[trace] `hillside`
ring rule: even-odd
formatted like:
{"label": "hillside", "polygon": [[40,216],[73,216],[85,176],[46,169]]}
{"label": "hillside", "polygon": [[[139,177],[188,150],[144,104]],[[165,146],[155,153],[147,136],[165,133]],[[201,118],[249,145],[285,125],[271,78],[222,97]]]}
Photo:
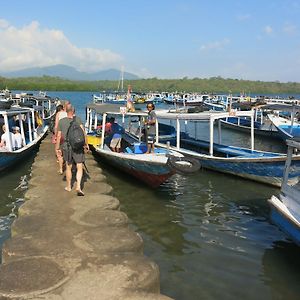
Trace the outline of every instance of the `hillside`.
{"label": "hillside", "polygon": [[[96,72],[92,73],[82,72],[77,70],[73,67],[65,65],[60,64],[52,66],[45,67],[41,67],[29,68],[11,72],[0,72],[0,76],[8,78],[40,77],[45,76],[55,77],[59,77],[64,79],[73,80],[91,81],[104,80],[119,80],[120,76],[120,70],[113,69],[103,70]],[[124,72],[124,79],[131,80],[139,79],[140,78],[132,73]]]}

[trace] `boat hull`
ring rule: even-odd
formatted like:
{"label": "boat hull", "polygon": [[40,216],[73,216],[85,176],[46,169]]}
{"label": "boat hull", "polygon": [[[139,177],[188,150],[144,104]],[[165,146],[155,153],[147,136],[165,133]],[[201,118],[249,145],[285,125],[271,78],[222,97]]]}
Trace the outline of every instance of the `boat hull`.
{"label": "boat hull", "polygon": [[[199,159],[202,167],[205,168],[224,173],[235,175],[240,177],[275,186],[280,187],[282,182],[285,164],[285,158],[277,160],[271,159],[246,159],[228,158],[222,159],[215,157],[204,157]],[[293,180],[293,178],[300,176],[300,160],[296,160],[298,161],[293,161],[293,167],[294,171],[290,175],[290,179]]]}
{"label": "boat hull", "polygon": [[268,201],[271,208],[270,216],[272,223],[276,224],[280,229],[286,233],[299,245],[300,245],[300,223],[295,219],[291,213],[287,208],[277,197],[273,196]]}
{"label": "boat hull", "polygon": [[115,167],[133,176],[139,180],[144,182],[151,187],[156,188],[164,182],[175,173],[173,169],[166,163],[159,163],[148,161],[147,162],[140,160],[126,159],[126,155],[121,155],[113,154],[109,151],[94,148],[94,153],[98,156],[105,160],[106,162]]}
{"label": "boat hull", "polygon": [[46,134],[46,130],[38,139],[26,148],[18,150],[19,151],[9,152],[0,152],[0,172],[16,164],[21,161],[35,152],[43,138],[44,138]]}
{"label": "boat hull", "polygon": [[[182,139],[182,144],[180,149],[174,148],[173,149],[185,155],[188,155],[199,160],[201,167],[219,172],[230,174],[251,180],[274,186],[280,187],[282,183],[286,159],[286,155],[269,152],[257,151],[252,152],[248,149],[239,148],[214,144],[214,153],[220,153],[220,156],[216,155],[209,155],[199,149],[203,148],[204,151],[208,151],[207,147],[210,145],[205,141],[199,141],[188,139]],[[291,164],[292,169],[289,175],[289,181],[294,181],[300,178],[300,156],[294,156]]]}
{"label": "boat hull", "polygon": [[276,115],[269,114],[268,117],[271,121],[276,129],[277,129],[279,134],[283,141],[284,141],[287,139],[299,138],[300,136],[300,125],[297,121],[292,127],[291,121],[284,118],[275,116]]}

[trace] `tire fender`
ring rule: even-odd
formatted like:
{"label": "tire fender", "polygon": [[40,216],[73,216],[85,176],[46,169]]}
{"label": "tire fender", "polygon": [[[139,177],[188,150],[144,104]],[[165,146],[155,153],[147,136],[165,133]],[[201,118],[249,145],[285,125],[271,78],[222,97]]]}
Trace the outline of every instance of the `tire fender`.
{"label": "tire fender", "polygon": [[196,172],[200,169],[201,166],[200,163],[197,159],[189,157],[184,156],[184,157],[169,156],[167,164],[179,173],[188,174]]}

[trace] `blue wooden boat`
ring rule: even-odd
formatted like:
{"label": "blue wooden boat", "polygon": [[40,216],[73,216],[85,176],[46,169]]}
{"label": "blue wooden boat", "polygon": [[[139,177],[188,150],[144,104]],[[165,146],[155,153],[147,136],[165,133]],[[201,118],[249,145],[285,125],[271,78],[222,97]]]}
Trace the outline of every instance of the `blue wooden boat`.
{"label": "blue wooden boat", "polygon": [[288,150],[288,156],[286,161],[284,179],[281,187],[281,191],[279,197],[273,195],[268,201],[271,208],[270,217],[272,222],[281,228],[285,232],[300,246],[300,185],[299,180],[295,180],[291,183],[289,183],[288,178],[290,177],[290,173],[293,172],[293,158],[292,154],[294,149],[300,149],[300,142],[293,140],[287,140]]}
{"label": "blue wooden boat", "polygon": [[[251,128],[251,120],[248,118],[230,117],[226,117],[228,118],[221,119],[220,121],[223,127],[248,134],[250,134]],[[255,136],[259,136],[268,137],[279,139],[281,137],[280,136],[276,127],[271,123],[266,121],[262,122],[254,121],[253,125],[254,127]]]}
{"label": "blue wooden boat", "polygon": [[[251,118],[251,149],[246,148],[222,145],[221,140],[221,126],[219,126],[219,143],[214,143],[214,121],[232,116],[232,113],[224,112],[206,112],[195,114],[181,114],[161,113],[157,112],[158,118],[169,119],[176,119],[177,127],[177,138],[176,145],[171,148],[185,155],[188,155],[199,160],[202,167],[220,172],[226,173],[268,184],[276,186],[281,186],[286,158],[285,154],[262,151],[254,150],[254,115],[253,111],[238,111],[233,113],[239,117],[246,116]],[[180,133],[180,120],[193,121],[193,122],[209,120],[210,136],[209,141],[205,141],[193,138],[187,134]],[[293,155],[292,170],[288,177],[290,181],[300,176],[300,155]]]}
{"label": "blue wooden boat", "polygon": [[[29,108],[16,107],[5,110],[0,110],[0,121],[1,129],[4,124],[7,132],[11,133],[7,135],[5,147],[0,147],[0,172],[19,162],[23,160],[28,155],[32,154],[46,134],[47,132],[48,126],[38,126],[35,122],[35,114],[36,110]],[[20,129],[20,133],[22,137],[22,144],[20,148],[17,148],[12,138],[13,137],[11,132],[13,126],[18,126]],[[18,118],[18,121],[14,121],[14,118]]]}
{"label": "blue wooden boat", "polygon": [[204,101],[204,108],[205,106],[207,110],[214,111],[224,111],[226,110],[226,106],[222,103],[216,102],[210,101],[212,100],[206,100],[208,101]]}
{"label": "blue wooden boat", "polygon": [[[87,123],[86,125],[88,136],[94,134],[95,129],[97,129],[98,115],[102,116],[102,124],[101,128],[105,128],[106,124],[107,116],[119,117],[122,127],[127,129],[122,135],[121,152],[115,152],[109,147],[111,136],[105,134],[105,130],[101,130],[101,138],[98,139],[98,144],[93,145],[94,153],[113,166],[131,175],[150,186],[156,188],[164,182],[170,177],[175,174],[179,167],[182,172],[193,172],[199,169],[200,165],[197,161],[185,158],[183,155],[176,151],[159,147],[155,147],[154,152],[147,154],[147,144],[142,141],[142,132],[141,127],[142,119],[147,117],[147,113],[129,113],[123,114],[114,107],[106,105],[87,105]],[[140,126],[134,129],[132,128],[131,119],[134,119]],[[165,131],[168,126],[164,127]],[[170,134],[167,138],[170,139]],[[158,128],[158,122],[156,126]]]}
{"label": "blue wooden boat", "polygon": [[300,123],[292,117],[292,119],[290,118],[280,117],[282,116],[272,114],[268,114],[268,116],[272,123],[276,128],[277,129],[280,136],[284,141],[287,139],[300,138]]}

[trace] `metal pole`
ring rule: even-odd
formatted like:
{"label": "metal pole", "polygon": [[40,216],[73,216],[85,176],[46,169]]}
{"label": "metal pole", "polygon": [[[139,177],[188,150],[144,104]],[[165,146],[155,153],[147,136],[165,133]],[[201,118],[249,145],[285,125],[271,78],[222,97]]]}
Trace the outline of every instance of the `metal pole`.
{"label": "metal pole", "polygon": [[103,115],[102,127],[101,142],[101,149],[105,148],[104,147],[104,143],[105,131],[106,118],[107,114],[105,112]]}
{"label": "metal pole", "polygon": [[209,152],[210,156],[213,156],[213,131],[214,127],[213,129],[214,120],[212,116],[210,116],[210,147]]}
{"label": "metal pole", "polygon": [[22,115],[20,114],[18,115],[19,121],[19,125],[21,133],[22,139],[24,143],[25,146],[25,137],[23,123],[22,119]]}
{"label": "metal pole", "polygon": [[34,110],[31,111],[32,115],[32,119],[33,131],[33,138],[34,140],[37,136],[37,134],[35,126],[35,119]]}
{"label": "metal pole", "polygon": [[92,130],[92,121],[93,123],[92,112],[89,119],[89,132],[93,131]]}
{"label": "metal pole", "polygon": [[221,121],[219,118],[218,123],[218,141],[220,145],[222,141],[221,128]]}
{"label": "metal pole", "polygon": [[139,120],[138,124],[139,128],[139,142],[141,142],[142,131],[141,124],[141,122],[142,124],[141,119],[143,117],[139,116]]}
{"label": "metal pole", "polygon": [[27,114],[27,121],[29,133],[29,139],[31,143],[33,139],[32,134],[32,128],[31,124],[30,115],[28,111]]}
{"label": "metal pole", "polygon": [[291,116],[291,121],[290,134],[292,134],[294,122],[295,111],[295,107],[293,105]]}
{"label": "metal pole", "polygon": [[6,146],[8,150],[8,151],[12,151],[13,150],[12,147],[12,143],[9,127],[8,118],[7,114],[4,114],[4,122],[7,135],[6,144],[7,142]]}
{"label": "metal pole", "polygon": [[156,133],[156,143],[160,142],[159,141],[159,126],[157,118],[156,119],[155,125]]}
{"label": "metal pole", "polygon": [[254,116],[252,113],[251,118],[251,151],[255,150],[254,149]]}
{"label": "metal pole", "polygon": [[176,125],[177,137],[176,146],[177,144],[177,149],[180,149],[180,121],[177,117],[176,121]]}
{"label": "metal pole", "polygon": [[98,129],[97,128],[97,122],[98,120],[97,119],[98,117],[96,112],[95,111],[94,120],[94,130]]}
{"label": "metal pole", "polygon": [[86,119],[87,119],[86,122],[86,130],[88,131],[89,124],[90,114],[91,110],[88,108],[87,107],[87,111],[86,114],[87,112]]}

